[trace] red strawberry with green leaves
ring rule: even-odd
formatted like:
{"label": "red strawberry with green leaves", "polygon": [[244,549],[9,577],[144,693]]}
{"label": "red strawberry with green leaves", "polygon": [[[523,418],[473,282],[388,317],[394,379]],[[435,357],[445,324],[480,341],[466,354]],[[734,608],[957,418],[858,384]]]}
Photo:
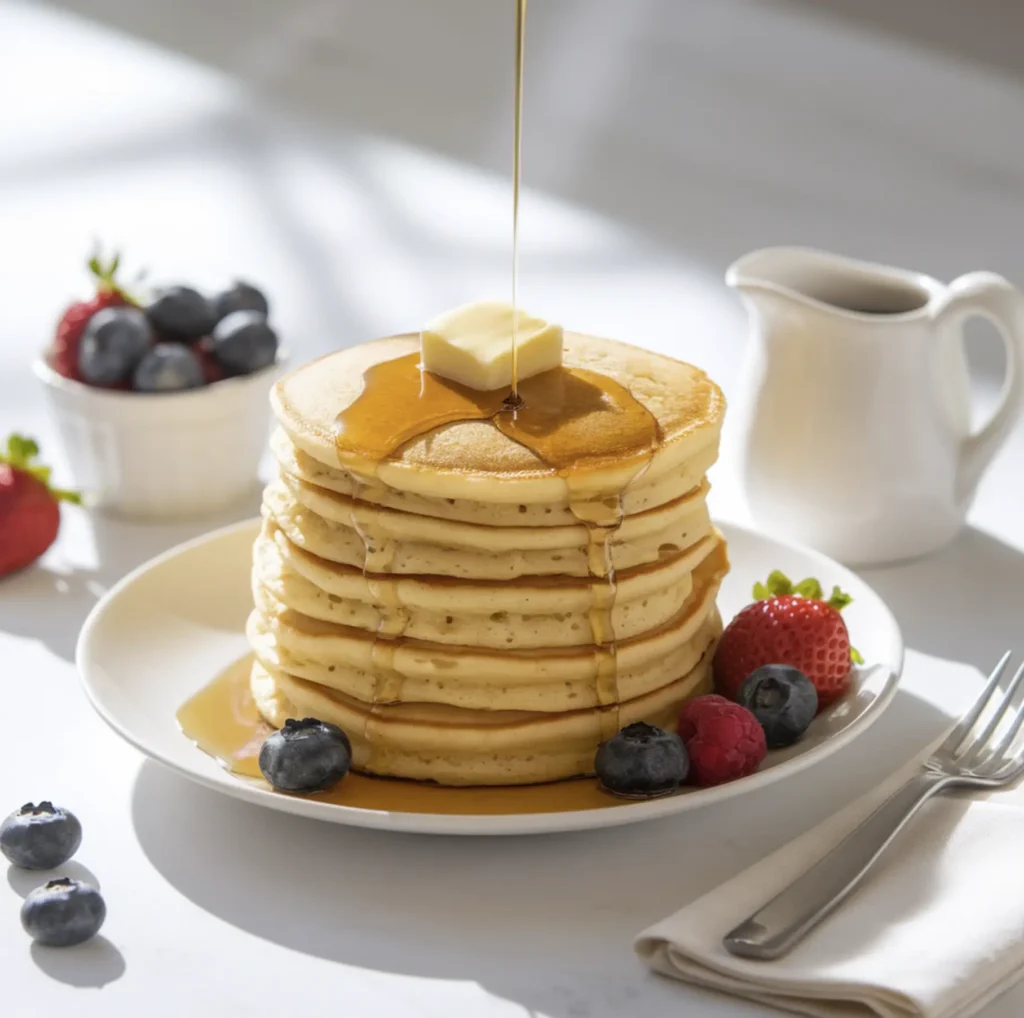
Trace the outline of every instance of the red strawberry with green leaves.
{"label": "red strawberry with green leaves", "polygon": [[755,602],[742,610],[724,630],[714,656],[713,671],[716,691],[734,700],[743,682],[755,669],[768,664],[790,665],[802,671],[817,689],[820,708],[839,699],[847,690],[851,674],[851,661],[860,662],[860,655],[851,647],[848,630],[839,612],[853,600],[836,586],[826,601],[820,583],[814,579],[806,579],[795,585],[780,571],[770,575],[766,584],[756,583],[753,592]]}
{"label": "red strawberry with green leaves", "polygon": [[24,568],[36,560],[52,545],[58,534],[60,523],[60,501],[79,504],[81,500],[77,493],[50,487],[50,468],[34,463],[39,451],[35,441],[13,434],[7,442],[5,451],[0,452],[0,577]]}
{"label": "red strawberry with green leaves", "polygon": [[104,308],[135,303],[116,282],[116,274],[120,264],[120,257],[116,252],[109,261],[104,261],[97,252],[89,259],[88,268],[95,281],[96,293],[90,300],[75,302],[66,309],[58,323],[51,354],[51,364],[54,370],[65,377],[82,381],[78,366],[79,345],[86,326],[93,315]]}

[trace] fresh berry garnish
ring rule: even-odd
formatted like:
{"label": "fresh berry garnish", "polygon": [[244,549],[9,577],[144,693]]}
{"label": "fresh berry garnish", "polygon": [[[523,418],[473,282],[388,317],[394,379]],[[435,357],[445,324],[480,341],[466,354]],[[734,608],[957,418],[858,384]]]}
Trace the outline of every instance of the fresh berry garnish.
{"label": "fresh berry garnish", "polygon": [[265,316],[257,311],[244,310],[231,313],[217,324],[212,334],[214,356],[231,375],[250,374],[274,364],[278,347],[278,337],[266,320]]}
{"label": "fresh berry garnish", "polygon": [[75,302],[66,309],[58,323],[50,359],[51,367],[65,377],[82,381],[79,371],[79,346],[84,330],[91,319],[97,312],[110,307],[121,306],[133,303],[114,278],[119,267],[119,256],[115,254],[109,262],[103,262],[98,254],[94,254],[87,263],[90,271],[95,280],[96,293],[90,300]]}
{"label": "fresh berry garnish", "polygon": [[0,825],[0,850],[10,863],[21,868],[36,870],[52,869],[68,861],[75,854],[82,840],[82,825],[72,813],[47,801],[38,804],[28,803],[7,817]]}
{"label": "fresh berry garnish", "polygon": [[0,577],[26,567],[42,555],[56,539],[60,524],[59,502],[64,501],[78,504],[82,501],[77,493],[52,487],[50,483],[50,469],[34,462],[39,450],[35,441],[14,434],[8,439],[5,451],[0,451]]}
{"label": "fresh berry garnish", "polygon": [[741,686],[737,696],[737,702],[751,711],[764,730],[768,749],[790,746],[801,737],[814,719],[818,709],[818,694],[815,687],[799,669],[786,665],[769,664],[760,667],[750,674]]}
{"label": "fresh berry garnish", "polygon": [[243,310],[256,311],[265,316],[269,315],[269,305],[266,297],[259,289],[252,285],[243,281],[236,281],[232,287],[217,294],[211,301],[217,322],[235,311]]}
{"label": "fresh berry garnish", "polygon": [[208,335],[213,328],[216,320],[213,308],[208,300],[193,288],[185,286],[175,286],[162,290],[146,309],[146,314],[153,328],[161,339],[189,343]]}
{"label": "fresh berry garnish", "polygon": [[87,941],[98,933],[106,917],[106,906],[100,892],[89,884],[67,878],[60,878],[51,881],[29,893],[21,907],[21,922],[26,932],[37,942],[46,946],[59,947],[73,946]]}
{"label": "fresh berry garnish", "polygon": [[196,354],[202,367],[205,383],[209,385],[222,380],[229,375],[213,354],[213,345],[211,337],[205,337],[191,346],[191,350]]}
{"label": "fresh berry garnish", "polygon": [[158,343],[144,356],[135,369],[132,383],[135,390],[145,392],[171,392],[201,387],[205,381],[203,367],[199,356],[188,347],[177,343]]}
{"label": "fresh berry garnish", "polygon": [[599,746],[595,759],[595,771],[603,787],[610,792],[627,797],[646,798],[665,794],[677,790],[686,778],[689,767],[689,760],[682,740],[675,734],[642,722],[637,722],[627,726]]}
{"label": "fresh berry garnish", "polygon": [[794,586],[782,573],[771,574],[767,585],[759,584],[754,587],[754,596],[761,599],[746,607],[732,620],[723,633],[714,656],[713,671],[716,689],[731,700],[736,698],[745,679],[759,667],[769,664],[786,664],[801,670],[816,688],[820,708],[840,698],[847,690],[851,676],[851,662],[861,658],[851,647],[847,629],[839,611],[852,601],[836,587],[828,601],[824,600],[820,584],[812,578]]}
{"label": "fresh berry garnish", "polygon": [[94,314],[85,328],[80,342],[78,367],[81,379],[90,384],[101,386],[111,386],[127,380],[153,343],[153,335],[145,316],[138,308],[126,306],[107,308]]}
{"label": "fresh berry garnish", "polygon": [[306,718],[301,720],[287,719],[283,728],[271,734],[265,741],[260,751],[258,761],[260,769],[267,781],[276,789],[291,792],[314,792],[330,787],[346,775],[351,765],[351,747],[349,739],[341,729],[334,725],[314,718]]}
{"label": "fresh berry garnish", "polygon": [[712,786],[751,775],[763,761],[766,751],[765,733],[753,714],[744,707],[713,694],[692,699],[683,704],[678,721],[678,732],[686,746],[690,761],[689,782],[701,786]]}

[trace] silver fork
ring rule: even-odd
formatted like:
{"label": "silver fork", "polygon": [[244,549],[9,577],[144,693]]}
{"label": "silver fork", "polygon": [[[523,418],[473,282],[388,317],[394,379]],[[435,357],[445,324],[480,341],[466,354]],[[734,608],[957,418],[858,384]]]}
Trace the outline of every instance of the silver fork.
{"label": "silver fork", "polygon": [[1024,703],[1014,706],[1015,696],[1024,679],[1023,663],[1003,691],[998,686],[1012,654],[1008,651],[1000,660],[976,702],[924,764],[921,773],[914,776],[829,853],[783,891],[725,936],[722,944],[732,954],[749,959],[770,960],[786,954],[841,903],[857,887],[879,857],[928,798],[954,787],[993,789],[1005,786],[1024,774],[1024,749],[1015,745],[1024,720]]}

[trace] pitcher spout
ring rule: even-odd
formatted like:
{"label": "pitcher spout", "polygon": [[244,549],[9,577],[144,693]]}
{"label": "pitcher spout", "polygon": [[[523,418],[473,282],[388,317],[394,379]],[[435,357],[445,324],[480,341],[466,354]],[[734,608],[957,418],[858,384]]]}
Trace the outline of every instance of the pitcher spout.
{"label": "pitcher spout", "polygon": [[834,315],[903,315],[919,312],[941,295],[943,288],[939,282],[921,274],[857,260],[815,249],[799,247],[772,247],[753,251],[739,258],[726,272],[725,282],[756,303],[757,296],[771,294],[777,298],[814,307]]}

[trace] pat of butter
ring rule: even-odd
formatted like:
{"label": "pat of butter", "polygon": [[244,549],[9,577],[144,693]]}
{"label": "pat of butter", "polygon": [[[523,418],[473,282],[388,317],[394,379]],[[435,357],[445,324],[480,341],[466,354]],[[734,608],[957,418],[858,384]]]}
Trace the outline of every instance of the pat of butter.
{"label": "pat of butter", "polygon": [[[513,309],[510,303],[499,301],[479,301],[458,307],[436,317],[421,331],[421,356],[424,369],[478,391],[491,391],[511,386],[513,373],[512,335]],[[516,336],[518,380],[524,379],[559,366],[562,361],[563,329],[519,309],[516,314]]]}

